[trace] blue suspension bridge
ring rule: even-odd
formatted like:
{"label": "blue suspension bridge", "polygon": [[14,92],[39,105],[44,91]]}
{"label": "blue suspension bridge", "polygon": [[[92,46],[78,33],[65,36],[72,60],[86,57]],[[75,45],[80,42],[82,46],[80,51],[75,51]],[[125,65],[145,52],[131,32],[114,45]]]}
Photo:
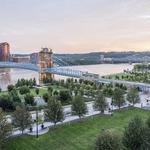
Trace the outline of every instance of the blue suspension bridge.
{"label": "blue suspension bridge", "polygon": [[92,73],[85,72],[78,70],[71,69],[66,67],[61,67],[64,66],[70,66],[70,65],[59,58],[54,57],[56,63],[60,66],[59,67],[43,68],[42,69],[37,65],[30,63],[24,63],[6,62],[0,62],[0,68],[13,68],[26,69],[36,71],[40,73],[41,72],[43,72],[53,74],[64,76],[72,77],[75,78],[79,78],[85,80],[90,80],[95,81],[99,83],[110,84],[122,84],[127,86],[131,86],[138,87],[144,90],[150,89],[150,84],[138,82],[125,81],[121,80],[105,79],[100,77],[99,75]]}

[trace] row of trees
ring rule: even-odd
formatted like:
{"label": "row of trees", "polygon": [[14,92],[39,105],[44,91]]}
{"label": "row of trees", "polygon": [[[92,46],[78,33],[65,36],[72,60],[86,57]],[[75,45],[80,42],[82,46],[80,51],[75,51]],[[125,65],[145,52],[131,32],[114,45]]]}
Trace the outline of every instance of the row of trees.
{"label": "row of trees", "polygon": [[123,134],[123,136],[120,135],[114,132],[109,130],[105,130],[101,132],[96,141],[95,148],[95,150],[149,150],[150,148],[150,116],[146,122],[143,121],[140,117],[136,116],[133,120],[130,121]]}
{"label": "row of trees", "polygon": [[[59,100],[57,96],[52,96],[48,98],[48,111],[49,111],[47,116],[50,116],[47,118],[53,117],[55,116],[56,118],[50,119],[52,122],[56,123],[56,120],[59,122],[59,121],[63,120],[64,116],[63,114],[61,102]],[[87,106],[82,96],[80,95],[78,95],[74,97],[72,101],[72,114],[74,115],[78,115],[79,117],[80,118],[87,113],[88,109],[87,110]],[[99,93],[94,102],[94,109],[100,111],[102,114],[108,108],[108,104],[104,95],[102,91],[99,91]],[[124,92],[120,89],[116,88],[114,92],[113,100],[113,104],[112,105],[118,106],[119,109],[125,103]],[[127,100],[134,105],[135,103],[139,102],[140,98],[139,97],[138,91],[134,88],[133,88],[128,92],[127,96]],[[56,113],[56,111],[58,113],[58,117]],[[58,120],[56,119],[58,118],[59,118]],[[54,119],[55,121],[53,121]]]}
{"label": "row of trees", "polygon": [[[132,103],[133,107],[136,103],[140,102],[140,99],[138,91],[136,88],[131,88],[127,94],[125,99],[124,91],[119,88],[115,88],[114,92],[113,93],[111,105],[113,106],[113,105],[118,107],[120,110],[121,106],[123,106],[125,104],[126,100],[130,103]],[[108,103],[107,103],[105,95],[104,95],[103,91],[100,91],[94,102],[94,108],[102,113],[104,113],[104,112],[108,107]]]}
{"label": "row of trees", "polygon": [[[115,78],[115,79],[120,80],[135,81],[143,82],[148,83],[150,82],[149,80],[150,74],[148,73],[137,73],[133,72],[131,73],[125,74],[120,76],[116,75]],[[108,78],[111,79],[111,77]]]}
{"label": "row of trees", "polygon": [[[109,79],[113,78],[117,80],[122,80],[133,81],[137,81],[141,82],[150,83],[149,77],[150,79],[150,73],[149,69],[144,67],[143,69],[142,66],[142,65],[138,65],[137,64],[138,68],[140,69],[134,68],[132,72],[123,72],[125,73],[121,75],[109,76],[108,76],[104,78],[109,78]],[[140,66],[142,67],[140,68],[139,68]]]}
{"label": "row of trees", "polygon": [[25,86],[32,87],[37,85],[36,80],[35,78],[31,79],[27,80],[29,79],[18,79],[17,83],[14,85],[18,88],[19,87]]}
{"label": "row of trees", "polygon": [[124,90],[127,90],[126,86],[125,86],[121,84],[114,84],[116,85],[108,84],[103,84],[101,83],[97,84],[97,83],[93,81],[89,81],[80,79],[79,80],[71,78],[68,78],[66,81],[62,80],[59,81],[51,80],[50,84],[53,85],[58,86],[56,87],[61,87],[65,88],[69,90],[70,94],[74,93],[75,95],[79,94],[88,96],[89,97],[94,97],[96,96],[98,91],[101,90],[103,90],[105,95],[106,97],[106,95],[111,97],[113,92],[114,87],[116,87],[120,88]]}

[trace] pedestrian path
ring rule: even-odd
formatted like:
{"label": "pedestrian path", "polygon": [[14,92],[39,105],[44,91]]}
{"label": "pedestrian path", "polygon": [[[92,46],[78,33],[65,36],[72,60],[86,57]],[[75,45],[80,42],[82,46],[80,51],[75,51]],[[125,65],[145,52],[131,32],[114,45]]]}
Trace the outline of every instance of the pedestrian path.
{"label": "pedestrian path", "polygon": [[[65,119],[63,122],[59,122],[55,125],[68,124],[69,124],[74,121],[79,120],[79,117],[74,115],[72,117],[71,112],[71,105],[69,105],[64,107],[64,113],[68,114],[70,115],[66,115]],[[149,95],[141,93],[140,92],[140,96],[141,102],[134,105],[136,106],[133,106],[139,108],[150,107],[150,102],[147,102],[146,99]],[[87,102],[88,113],[84,116],[84,118],[100,114],[100,112],[99,111],[95,111],[93,107],[93,102]],[[30,131],[31,130],[27,129],[24,131],[24,135],[25,134],[35,135],[36,131],[37,127],[36,129],[36,125],[35,123],[32,127],[32,130],[33,134],[29,133]],[[46,129],[50,128],[54,126],[54,123],[50,122],[44,122],[43,124]],[[107,98],[108,104],[109,104],[109,108],[112,110],[113,108],[113,111],[118,109],[118,107],[112,106],[111,105],[111,98]],[[44,134],[48,132],[47,130],[42,130],[41,125],[38,125],[38,127],[39,135],[40,135]],[[12,132],[13,137],[14,136],[17,136],[22,134],[20,130],[16,129]],[[104,115],[111,115],[111,111],[108,110],[104,112]],[[122,107],[121,108],[129,107],[131,104],[129,103],[127,103]],[[35,117],[35,113],[32,113],[33,117]]]}

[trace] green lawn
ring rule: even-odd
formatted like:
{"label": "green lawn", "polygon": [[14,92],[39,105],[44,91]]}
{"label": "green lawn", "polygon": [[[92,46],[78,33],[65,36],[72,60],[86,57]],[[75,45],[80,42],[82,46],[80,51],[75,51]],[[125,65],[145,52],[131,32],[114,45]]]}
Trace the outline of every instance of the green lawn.
{"label": "green lawn", "polygon": [[132,119],[135,115],[139,115],[145,120],[148,116],[150,114],[149,111],[138,109],[129,109],[131,110],[126,110],[119,112],[115,112],[113,116],[97,116],[92,119],[92,118],[85,119],[84,121],[73,123],[70,125],[66,125],[59,127],[55,129],[50,129],[49,133],[39,137],[39,140],[34,137],[30,136],[26,136],[18,138],[16,138],[10,141],[7,145],[7,146],[6,150],[92,150],[95,142],[95,140],[98,135],[101,131],[103,129],[110,129],[120,133],[121,135],[123,131],[125,126],[127,126],[128,123],[130,119]]}
{"label": "green lawn", "polygon": [[[39,91],[39,96],[43,96],[43,94],[47,92],[47,88],[40,88]],[[32,95],[36,96],[35,89],[35,88],[31,89],[30,90],[30,91]]]}
{"label": "green lawn", "polygon": [[[47,87],[41,87],[43,88],[39,88],[39,96],[43,96],[43,94],[47,92]],[[61,86],[52,85],[51,87],[52,87],[54,91],[57,90],[58,91],[67,89]],[[36,88],[31,88],[30,90],[32,95],[36,96],[35,89]],[[1,93],[0,91],[0,95],[7,94],[8,94],[8,91],[2,91]],[[20,95],[20,94],[19,93],[19,95]]]}
{"label": "green lawn", "polygon": [[[45,87],[41,87],[43,88],[39,88],[39,96],[43,96],[44,93],[47,93],[47,89],[49,88]],[[53,91],[57,90],[58,91],[67,89],[61,86],[52,85],[51,88],[52,86]],[[36,96],[35,89],[34,87],[32,90],[31,88],[31,95],[32,93],[35,97]]]}

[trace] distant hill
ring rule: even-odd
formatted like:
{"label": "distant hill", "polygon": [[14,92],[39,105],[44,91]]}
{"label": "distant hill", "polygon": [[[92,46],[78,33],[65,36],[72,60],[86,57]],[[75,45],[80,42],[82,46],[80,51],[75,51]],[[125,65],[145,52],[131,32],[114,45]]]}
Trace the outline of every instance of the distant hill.
{"label": "distant hill", "polygon": [[[61,59],[71,65],[86,65],[93,64],[110,63],[135,63],[146,62],[150,62],[150,53],[149,51],[141,52],[127,51],[129,52],[95,52],[79,54],[55,54],[53,55]],[[25,57],[27,56],[30,56],[30,54],[14,54],[12,55]]]}
{"label": "distant hill", "polygon": [[146,62],[150,62],[150,52],[136,52],[131,51],[127,52],[96,52],[80,54],[54,54],[55,56],[60,58],[65,61],[71,64],[78,64],[82,65],[87,64],[92,64],[109,63],[133,63]]}

